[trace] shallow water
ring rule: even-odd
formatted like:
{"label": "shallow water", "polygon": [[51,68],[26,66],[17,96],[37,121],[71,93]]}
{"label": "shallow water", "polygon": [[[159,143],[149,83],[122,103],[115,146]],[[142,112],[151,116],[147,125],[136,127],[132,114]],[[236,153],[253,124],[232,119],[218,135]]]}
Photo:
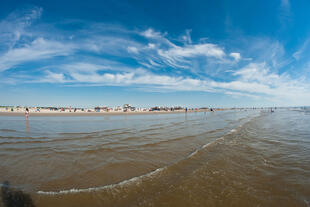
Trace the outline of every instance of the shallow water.
{"label": "shallow water", "polygon": [[310,206],[310,112],[304,109],[280,109],[272,113],[260,110],[208,112],[181,114],[127,115],[94,117],[30,117],[29,121],[25,121],[23,117],[0,117],[0,182],[9,181],[12,187],[30,194],[36,206]]}

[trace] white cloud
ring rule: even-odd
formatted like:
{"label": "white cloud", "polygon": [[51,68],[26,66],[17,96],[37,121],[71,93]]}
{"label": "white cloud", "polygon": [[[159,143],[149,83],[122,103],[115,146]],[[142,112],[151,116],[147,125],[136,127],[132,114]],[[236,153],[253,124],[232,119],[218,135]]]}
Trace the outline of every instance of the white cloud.
{"label": "white cloud", "polygon": [[74,42],[77,47],[82,51],[89,51],[101,54],[107,54],[121,56],[128,56],[127,52],[131,52],[136,53],[142,45],[138,42],[134,41],[127,37],[118,37],[111,35],[105,34],[107,35],[96,35],[92,36],[90,35],[86,38],[78,39]]}
{"label": "white cloud", "polygon": [[13,47],[16,43],[20,39],[22,35],[28,35],[25,29],[33,24],[33,22],[41,17],[43,9],[38,7],[34,7],[34,8],[26,10],[16,11],[12,13],[6,18],[0,22],[0,43],[9,47]]}
{"label": "white cloud", "polygon": [[101,75],[96,73],[88,74],[84,74],[73,72],[74,73],[70,73],[70,74],[74,81],[78,82],[79,83],[101,83],[107,85],[126,85],[132,78],[133,74],[131,73],[117,73],[119,74],[106,73]]}
{"label": "white cloud", "polygon": [[[136,69],[130,72],[121,72],[113,73],[107,72],[102,74],[92,71],[87,72],[83,71],[79,71],[71,70],[66,72],[66,74],[62,73],[56,73],[48,71],[46,72],[46,76],[37,82],[59,83],[60,82],[64,83],[77,84],[97,84],[102,85],[121,86],[132,85],[130,86],[139,85],[153,86],[159,88],[164,88],[172,90],[201,90],[203,86],[203,81],[197,79],[189,78],[185,78],[181,76],[177,77],[177,76],[160,75],[154,74],[142,69]],[[66,75],[69,78],[65,79]]]}
{"label": "white cloud", "polygon": [[[191,30],[186,30],[185,32],[186,34],[176,39],[170,38],[167,33],[163,34],[152,29],[149,29],[139,34],[145,37],[149,40],[148,46],[144,47],[138,48],[140,56],[136,56],[140,64],[151,69],[155,67],[162,67],[160,68],[171,67],[177,69],[187,69],[191,70],[195,73],[200,70],[205,71],[207,67],[203,67],[207,64],[220,65],[224,65],[235,64],[232,60],[228,58],[223,48],[222,48],[216,44],[204,42],[202,43],[193,43],[190,34]],[[154,64],[150,63],[150,60],[159,64],[155,66]],[[173,43],[171,39],[175,41]]]}
{"label": "white cloud", "polygon": [[187,58],[198,56],[202,56],[219,58],[223,58],[225,55],[224,51],[220,48],[217,46],[213,44],[209,44],[205,43],[207,44],[188,45],[190,46],[180,47],[178,47],[172,48],[166,51],[161,52],[166,56],[173,57],[171,58],[185,57],[189,57]]}
{"label": "white cloud", "polygon": [[238,61],[242,58],[241,57],[240,53],[232,52],[234,53],[230,53],[229,56],[233,57],[236,61]]}
{"label": "white cloud", "polygon": [[192,44],[191,35],[190,36],[191,30],[186,30],[185,33],[186,34],[182,36],[182,40],[187,44]]}
{"label": "white cloud", "polygon": [[137,48],[132,46],[131,46],[127,48],[128,52],[136,54],[139,52]]}
{"label": "white cloud", "polygon": [[294,53],[293,54],[292,56],[297,60],[299,60],[303,57],[304,57],[306,51],[307,51],[310,41],[310,39],[307,39],[298,50]]}
{"label": "white cloud", "polygon": [[225,52],[220,48],[216,45],[207,43],[203,44],[201,44],[187,45],[182,47],[178,46],[173,47],[166,50],[164,49],[158,49],[157,52],[162,62],[172,67],[177,68],[191,68],[192,65],[196,58],[202,57],[211,58],[215,58],[220,60],[224,62]]}
{"label": "white cloud", "polygon": [[36,82],[56,83],[65,83],[70,81],[65,80],[65,75],[62,73],[55,73],[50,71],[46,71],[46,76],[42,79]]}
{"label": "white cloud", "polygon": [[[36,63],[42,60],[50,59],[49,63],[38,70],[36,76],[20,78],[21,80],[54,83],[66,85],[99,85],[144,87],[163,90],[188,91],[205,91],[216,92],[234,96],[243,96],[256,99],[261,98],[267,98],[280,102],[301,104],[310,102],[310,85],[301,79],[294,79],[285,73],[280,74],[275,71],[286,64],[284,47],[280,42],[262,38],[254,39],[252,44],[241,54],[237,52],[226,54],[225,48],[206,40],[195,42],[190,35],[190,30],[186,30],[184,36],[170,37],[167,33],[163,33],[150,29],[143,31],[135,30],[131,31],[123,28],[103,25],[93,24],[84,30],[68,34],[55,28],[51,34],[47,31],[35,31],[30,29],[33,22],[41,16],[42,9],[38,8],[21,17],[10,17],[0,23],[0,72],[7,70],[31,61]],[[308,48],[307,42],[292,56],[297,60],[303,57]],[[18,83],[18,73],[11,73],[6,82]],[[215,67],[223,67],[227,73],[222,73]],[[57,62],[57,56],[63,56],[62,61]],[[244,67],[245,61],[254,61],[248,64]],[[143,66],[149,70],[136,69]],[[209,70],[213,76],[207,76]],[[245,51],[248,57],[244,58]],[[10,43],[4,45],[5,41]],[[16,20],[16,27],[13,26]],[[218,77],[222,75],[222,79]]]}
{"label": "white cloud", "polygon": [[153,49],[157,46],[155,44],[151,43],[149,43],[147,48],[149,49]]}
{"label": "white cloud", "polygon": [[110,69],[107,66],[96,64],[85,62],[77,62],[77,63],[62,65],[58,67],[66,71],[75,72],[95,72],[99,70],[103,70]]}
{"label": "white cloud", "polygon": [[285,26],[290,23],[292,19],[291,18],[292,14],[291,10],[290,1],[288,0],[281,0],[279,16],[280,23],[281,23],[283,27],[287,27]]}
{"label": "white cloud", "polygon": [[100,71],[112,71],[125,72],[129,72],[133,70],[133,68],[129,67],[126,65],[118,62],[105,59],[90,59],[92,60],[78,62],[74,62],[66,64],[60,65],[50,66],[56,70],[66,72],[77,72],[88,73],[92,73]]}
{"label": "white cloud", "polygon": [[20,64],[29,61],[34,61],[34,60],[38,61],[44,59],[51,58],[56,56],[69,55],[72,51],[74,47],[74,46],[70,45],[66,45],[59,42],[54,41],[46,40],[43,38],[37,38],[29,44],[26,45],[22,47],[10,49],[5,53],[1,55],[0,56],[0,71],[3,71]]}
{"label": "white cloud", "polygon": [[150,28],[146,30],[142,32],[141,31],[141,35],[147,38],[162,38],[162,34],[159,32],[154,31],[154,30]]}
{"label": "white cloud", "polygon": [[[277,70],[281,68],[286,66],[292,62],[292,58],[288,56],[284,46],[280,41],[272,39],[265,37],[255,37],[251,38],[247,38],[240,41],[242,43],[239,50],[243,52],[239,55],[241,55],[243,61],[265,62],[269,65],[275,70]],[[241,48],[245,48],[242,51]]]}
{"label": "white cloud", "polygon": [[147,88],[174,91],[199,91],[218,92],[233,96],[243,96],[257,100],[262,98],[274,101],[276,103],[283,105],[286,103],[301,105],[306,105],[310,100],[310,85],[300,80],[291,79],[287,74],[278,75],[269,71],[269,69],[265,63],[252,63],[241,69],[234,72],[232,74],[238,78],[234,80],[224,82],[207,79],[202,79],[179,76],[174,76],[154,74],[142,69],[134,69],[129,72],[118,72],[114,73],[108,72],[98,74],[95,70],[86,71],[74,70],[68,70],[66,74],[48,72],[46,76],[40,82],[68,83],[72,86],[79,84],[80,86],[92,84],[91,86],[136,86],[142,85]]}
{"label": "white cloud", "polygon": [[149,61],[152,66],[156,66],[157,67],[162,66],[151,59],[149,59]]}
{"label": "white cloud", "polygon": [[284,101],[288,103],[300,103],[306,104],[310,99],[310,85],[302,80],[298,80],[293,79],[287,74],[278,75],[278,74],[270,72],[270,70],[265,63],[251,63],[245,67],[235,72],[234,71],[234,75],[239,77],[238,81],[235,81],[222,85],[223,88],[226,88],[253,93],[258,93],[262,95],[266,95],[274,99]]}

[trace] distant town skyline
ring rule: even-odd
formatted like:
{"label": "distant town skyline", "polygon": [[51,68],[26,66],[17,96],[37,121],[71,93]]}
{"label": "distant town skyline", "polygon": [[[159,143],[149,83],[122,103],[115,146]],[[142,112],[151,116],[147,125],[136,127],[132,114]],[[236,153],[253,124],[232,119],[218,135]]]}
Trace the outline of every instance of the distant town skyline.
{"label": "distant town skyline", "polygon": [[167,106],[210,107],[253,107],[276,106],[310,106],[310,100],[310,16],[309,12],[310,2],[305,0],[297,1],[282,0],[272,1],[108,1],[71,1],[5,0],[0,3],[0,105],[93,107],[98,106],[121,106],[126,103],[139,107]]}

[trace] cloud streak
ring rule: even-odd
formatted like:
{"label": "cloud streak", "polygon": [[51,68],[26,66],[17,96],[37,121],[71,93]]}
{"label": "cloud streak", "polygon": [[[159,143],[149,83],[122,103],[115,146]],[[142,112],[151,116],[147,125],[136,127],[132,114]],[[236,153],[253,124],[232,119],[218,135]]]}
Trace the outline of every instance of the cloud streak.
{"label": "cloud streak", "polygon": [[45,59],[52,58],[56,56],[65,56],[70,55],[74,47],[75,46],[70,45],[66,45],[59,42],[54,41],[46,40],[42,38],[38,38],[33,41],[32,42],[21,47],[10,49],[6,52],[0,56],[0,71],[2,71],[10,69],[16,66],[25,62]]}
{"label": "cloud streak", "polygon": [[[8,75],[3,83],[42,83],[57,84],[67,86],[120,86],[136,88],[155,89],[159,91],[195,91],[219,93],[231,96],[243,96],[254,100],[263,99],[279,103],[284,102],[298,104],[305,104],[310,102],[310,86],[301,79],[294,79],[287,73],[277,74],[277,70],[287,64],[283,57],[285,53],[284,48],[280,42],[263,39],[254,39],[254,43],[249,46],[247,51],[238,52],[214,42],[207,42],[204,37],[197,41],[193,40],[190,34],[192,30],[186,30],[184,36],[172,37],[166,32],[161,32],[151,28],[144,30],[135,29],[131,30],[118,26],[99,23],[86,23],[82,29],[77,29],[68,33],[54,27],[50,33],[44,30],[34,32],[32,26],[33,22],[38,21],[42,14],[42,8],[34,8],[22,16],[13,14],[1,22],[1,43],[8,42],[0,48],[0,73]],[[33,76],[18,77],[19,67],[23,72],[29,68]],[[300,58],[306,47],[305,45],[293,55],[297,61]],[[259,56],[254,52],[259,51]],[[41,66],[33,66],[37,63]]]}

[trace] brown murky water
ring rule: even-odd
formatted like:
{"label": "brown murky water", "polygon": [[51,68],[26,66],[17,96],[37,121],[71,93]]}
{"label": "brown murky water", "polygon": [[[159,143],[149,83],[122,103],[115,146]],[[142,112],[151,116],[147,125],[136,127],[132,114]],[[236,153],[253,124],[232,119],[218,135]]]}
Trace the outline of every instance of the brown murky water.
{"label": "brown murky water", "polygon": [[30,117],[29,122],[20,117],[0,117],[0,182],[9,181],[12,190],[22,190],[25,194],[29,194],[35,206],[165,206],[310,206],[310,114],[308,110],[282,109],[273,113],[257,110],[205,113],[90,117]]}

